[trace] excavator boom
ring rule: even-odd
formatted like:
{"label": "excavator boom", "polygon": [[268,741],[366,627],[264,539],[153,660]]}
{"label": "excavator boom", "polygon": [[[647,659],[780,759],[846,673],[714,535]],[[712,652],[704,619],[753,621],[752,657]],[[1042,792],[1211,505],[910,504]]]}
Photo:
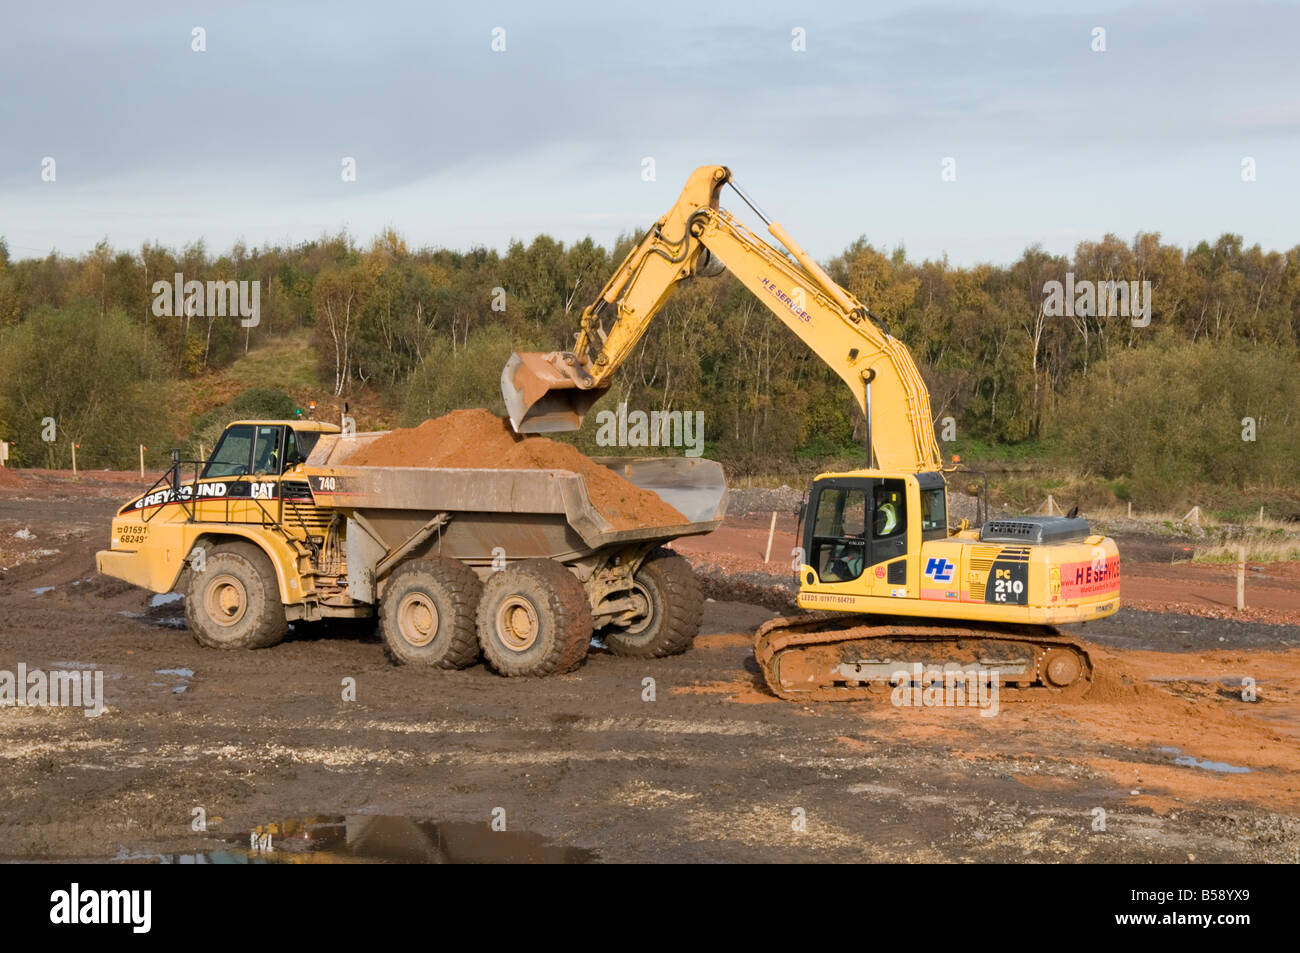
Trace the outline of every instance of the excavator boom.
{"label": "excavator boom", "polygon": [[[726,166],[708,166],[695,170],[672,209],[655,224],[621,264],[592,305],[584,309],[574,351],[513,354],[502,373],[502,391],[513,426],[521,434],[577,429],[589,408],[609,388],[612,376],[629,356],[679,281],[718,273],[723,265],[845,381],[864,415],[874,462],[882,469],[913,472],[939,469],[942,463],[934,434],[928,393],[907,347],[888,333],[861,302],[832,280],[777,222],[771,221],[736,187]],[[782,253],[719,206],[719,192],[730,183],[790,254]]]}

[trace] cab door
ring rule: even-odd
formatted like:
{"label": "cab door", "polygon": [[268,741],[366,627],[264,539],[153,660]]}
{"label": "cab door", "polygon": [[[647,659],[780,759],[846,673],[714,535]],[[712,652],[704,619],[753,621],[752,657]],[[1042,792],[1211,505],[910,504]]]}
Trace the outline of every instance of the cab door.
{"label": "cab door", "polygon": [[821,585],[844,586],[859,595],[907,596],[908,517],[905,480],[877,477],[853,477],[817,481],[806,532],[805,548],[808,563],[815,571]]}
{"label": "cab door", "polygon": [[204,482],[217,479],[222,489],[220,499],[212,499],[205,508],[202,519],[263,524],[280,521],[280,475],[285,454],[285,426],[269,424],[237,424],[228,427],[204,469],[202,478]]}
{"label": "cab door", "polygon": [[907,486],[904,478],[871,478],[869,538],[870,556],[871,591],[873,595],[892,597],[905,597],[909,595],[907,558],[908,550],[909,516],[907,501]]}
{"label": "cab door", "polygon": [[[816,571],[816,580],[822,584],[846,584],[859,580],[869,563],[869,546],[866,531],[869,508],[870,488],[869,481],[854,479],[817,480],[810,508],[805,544],[806,562]],[[804,579],[804,584],[811,584],[811,579]]]}

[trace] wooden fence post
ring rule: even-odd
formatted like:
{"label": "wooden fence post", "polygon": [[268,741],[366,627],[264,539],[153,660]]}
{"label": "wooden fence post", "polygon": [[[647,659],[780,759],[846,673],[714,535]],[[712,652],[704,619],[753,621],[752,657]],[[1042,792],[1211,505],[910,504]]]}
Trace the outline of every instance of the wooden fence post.
{"label": "wooden fence post", "polygon": [[1237,567],[1237,611],[1243,611],[1245,607],[1245,578],[1246,556],[1247,550],[1244,544],[1239,547],[1239,557]]}

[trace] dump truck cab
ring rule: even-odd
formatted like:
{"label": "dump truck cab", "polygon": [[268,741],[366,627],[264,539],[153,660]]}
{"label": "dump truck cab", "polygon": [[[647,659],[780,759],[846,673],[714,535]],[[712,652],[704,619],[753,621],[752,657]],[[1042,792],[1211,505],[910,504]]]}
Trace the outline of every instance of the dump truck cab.
{"label": "dump truck cab", "polygon": [[303,562],[324,540],[331,515],[316,508],[303,472],[307,456],[323,434],[339,434],[338,425],[310,420],[238,420],[227,426],[207,460],[185,460],[174,452],[172,466],[150,488],[121,507],[113,521],[109,549],[96,554],[97,570],[160,594],[179,587],[196,549],[244,540],[266,553],[279,595],[291,619],[299,616],[312,591]]}
{"label": "dump truck cab", "polygon": [[276,477],[305,464],[322,433],[339,433],[340,427],[315,421],[284,420],[268,421],[242,420],[228,425],[201,471],[200,480],[248,477]]}

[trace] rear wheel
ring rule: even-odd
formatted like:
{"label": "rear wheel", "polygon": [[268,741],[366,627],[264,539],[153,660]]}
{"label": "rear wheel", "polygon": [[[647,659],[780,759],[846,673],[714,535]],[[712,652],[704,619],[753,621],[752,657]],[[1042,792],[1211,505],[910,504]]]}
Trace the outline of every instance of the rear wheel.
{"label": "rear wheel", "polygon": [[392,575],[385,586],[379,608],[380,626],[387,654],[394,663],[453,669],[464,668],[475,663],[479,655],[475,613],[483,587],[474,572],[458,561],[439,556],[405,562]]}
{"label": "rear wheel", "polygon": [[228,649],[242,648],[253,649],[270,647],[283,639],[289,628],[280,598],[275,572],[270,560],[261,550],[251,544],[223,544],[207,551],[203,571],[191,571],[185,595],[185,615],[192,635],[199,644],[209,648]]}
{"label": "rear wheel", "polygon": [[477,618],[478,638],[484,654],[494,670],[505,676],[543,676],[568,672],[579,666],[587,654],[593,629],[593,621],[587,596],[582,584],[562,564],[544,559],[524,561],[492,575],[485,584]]}
{"label": "rear wheel", "polygon": [[690,648],[701,624],[703,597],[698,581],[688,561],[678,554],[660,548],[649,555],[635,575],[634,582],[637,593],[649,603],[649,613],[631,626],[609,626],[602,633],[605,644],[616,655],[643,658],[654,658],[680,654]]}

